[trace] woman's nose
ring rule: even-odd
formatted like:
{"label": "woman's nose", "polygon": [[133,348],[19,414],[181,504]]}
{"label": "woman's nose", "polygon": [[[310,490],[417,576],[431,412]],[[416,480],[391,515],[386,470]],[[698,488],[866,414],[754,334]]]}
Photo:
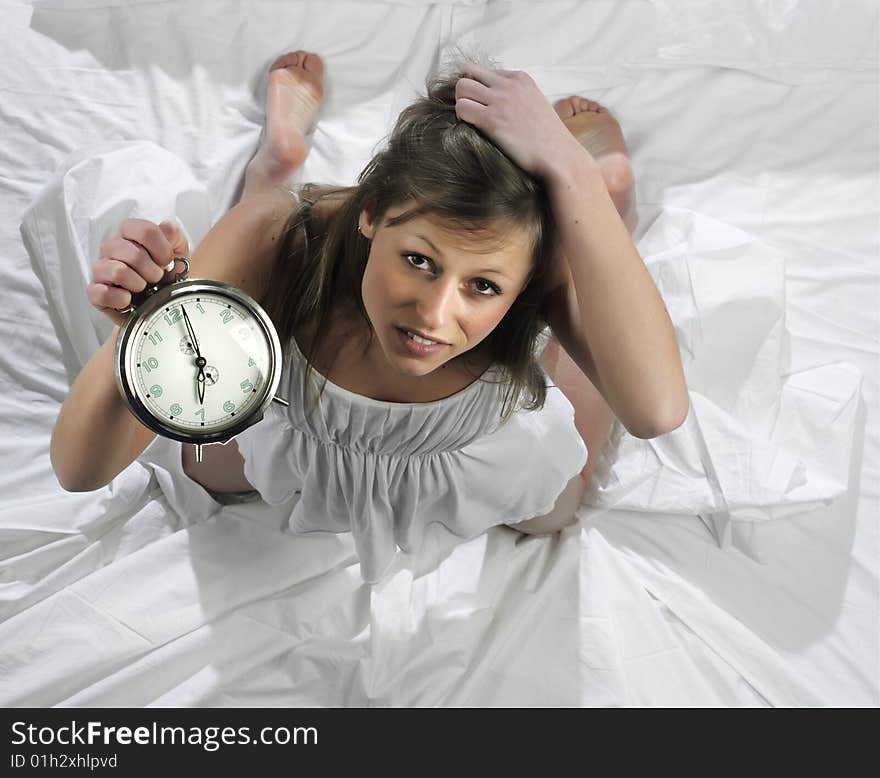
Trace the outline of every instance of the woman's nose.
{"label": "woman's nose", "polygon": [[434,334],[442,335],[441,331],[448,322],[455,303],[455,297],[456,289],[454,284],[435,280],[424,285],[421,291],[417,305],[417,313],[424,327]]}

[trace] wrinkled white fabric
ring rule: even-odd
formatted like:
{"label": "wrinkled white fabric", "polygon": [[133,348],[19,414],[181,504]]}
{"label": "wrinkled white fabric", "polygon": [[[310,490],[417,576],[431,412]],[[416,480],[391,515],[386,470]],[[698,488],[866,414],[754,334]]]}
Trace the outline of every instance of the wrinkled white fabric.
{"label": "wrinkled white fabric", "polygon": [[[0,360],[0,582],[0,704],[9,707],[268,707],[870,706],[878,703],[878,515],[877,223],[878,4],[796,0],[784,3],[674,2],[333,2],[238,3],[222,0],[80,3],[40,0],[4,6],[0,248],[4,267]],[[290,513],[262,502],[221,507],[181,472],[179,444],[163,438],[105,488],[92,493],[64,493],[48,458],[52,424],[75,376],[103,339],[84,296],[95,245],[126,216],[178,219],[195,244],[234,202],[263,125],[268,63],[281,52],[302,47],[327,54],[325,101],[299,181],[351,184],[437,63],[457,43],[483,47],[505,68],[528,71],[549,100],[582,93],[609,106],[625,131],[636,173],[640,222],[635,241],[675,323],[693,406],[686,427],[651,441],[632,438],[615,423],[574,526],[553,537],[525,538],[496,527],[465,543],[434,523],[419,553],[401,554],[381,585],[364,588],[351,534],[278,532]],[[109,149],[98,178],[64,160],[74,150],[124,140],[150,142],[135,159]],[[717,541],[696,515],[725,522],[730,539]],[[35,200],[40,217],[17,227]]]}
{"label": "wrinkled white fabric", "polygon": [[287,408],[273,402],[262,421],[237,436],[246,478],[272,506],[290,501],[289,529],[295,533],[352,531],[364,581],[379,581],[394,561],[398,547],[406,552],[419,548],[428,525],[436,521],[458,537],[473,538],[494,525],[513,523],[550,512],[563,488],[587,463],[587,448],[575,427],[573,406],[556,386],[548,386],[544,408],[532,412],[519,407],[501,423],[505,370],[495,365],[466,388],[446,398],[429,403],[396,403],[367,398],[327,381],[316,408],[314,401],[324,377],[312,372],[308,407],[303,394],[303,374],[307,361],[293,340],[284,364],[279,392],[291,404]]}

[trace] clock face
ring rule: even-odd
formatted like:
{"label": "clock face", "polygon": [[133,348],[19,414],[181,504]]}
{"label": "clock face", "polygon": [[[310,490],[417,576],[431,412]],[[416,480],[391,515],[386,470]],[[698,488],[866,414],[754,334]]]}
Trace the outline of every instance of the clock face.
{"label": "clock face", "polygon": [[271,364],[271,344],[264,329],[248,308],[236,299],[209,291],[194,292],[178,296],[144,318],[133,334],[128,357],[128,369],[136,393],[149,412],[166,426],[191,434],[207,434],[232,427],[261,404]]}

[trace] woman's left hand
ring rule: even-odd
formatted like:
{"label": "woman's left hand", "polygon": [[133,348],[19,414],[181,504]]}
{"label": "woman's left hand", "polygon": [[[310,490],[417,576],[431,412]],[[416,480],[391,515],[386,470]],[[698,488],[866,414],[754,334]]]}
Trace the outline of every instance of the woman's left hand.
{"label": "woman's left hand", "polygon": [[490,69],[474,63],[464,63],[460,69],[462,76],[456,83],[456,116],[481,130],[507,154],[523,170],[542,179],[564,167],[573,155],[590,154],[573,136],[530,76],[526,72]]}

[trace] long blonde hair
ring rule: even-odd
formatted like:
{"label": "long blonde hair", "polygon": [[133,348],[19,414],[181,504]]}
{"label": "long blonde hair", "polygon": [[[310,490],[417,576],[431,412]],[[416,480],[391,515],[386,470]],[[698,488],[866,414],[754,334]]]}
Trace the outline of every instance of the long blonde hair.
{"label": "long blonde hair", "polygon": [[[539,334],[547,323],[545,306],[556,255],[556,229],[547,192],[541,182],[521,169],[476,127],[458,119],[455,110],[455,86],[462,73],[458,71],[426,81],[426,94],[402,110],[385,148],[374,156],[351,187],[319,187],[309,183],[301,189],[299,205],[288,220],[264,305],[288,350],[299,326],[309,321],[314,324],[312,343],[300,345],[308,364],[304,372],[305,394],[316,354],[320,353],[332,312],[346,303],[364,319],[372,339],[372,329],[360,291],[369,253],[370,242],[357,231],[360,210],[368,206],[376,224],[382,223],[389,209],[414,201],[416,206],[386,222],[390,227],[421,215],[430,215],[450,227],[473,234],[502,234],[505,228],[524,230],[529,239],[532,262],[530,279],[499,324],[484,341],[494,364],[504,368],[507,390],[501,412],[503,422],[520,403],[527,410],[542,408],[546,397],[545,378],[534,354]],[[341,201],[338,208],[323,222],[316,226],[312,206],[325,197]]]}

